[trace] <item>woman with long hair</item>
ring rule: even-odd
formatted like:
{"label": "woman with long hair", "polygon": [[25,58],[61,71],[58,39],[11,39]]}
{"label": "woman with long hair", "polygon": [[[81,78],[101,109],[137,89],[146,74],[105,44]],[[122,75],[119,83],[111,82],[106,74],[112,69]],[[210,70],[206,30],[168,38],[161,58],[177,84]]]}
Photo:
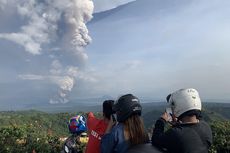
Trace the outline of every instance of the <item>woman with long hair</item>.
{"label": "woman with long hair", "polygon": [[[116,121],[111,117],[109,124],[106,130],[106,134],[102,137],[101,144],[101,153],[126,153],[130,147],[135,145],[142,144],[148,142],[148,137],[144,127],[143,121],[141,117],[142,108],[140,104],[139,99],[131,94],[121,96],[114,105],[113,110],[117,117],[116,116]],[[115,122],[117,121],[118,123]]]}

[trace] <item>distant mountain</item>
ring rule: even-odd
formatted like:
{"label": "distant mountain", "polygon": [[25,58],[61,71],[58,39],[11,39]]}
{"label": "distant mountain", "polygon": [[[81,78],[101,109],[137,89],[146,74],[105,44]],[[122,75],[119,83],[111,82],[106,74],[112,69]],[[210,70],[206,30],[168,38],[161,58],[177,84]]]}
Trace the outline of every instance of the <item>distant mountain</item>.
{"label": "distant mountain", "polygon": [[163,14],[167,9],[167,13],[169,11],[173,11],[175,12],[177,8],[189,3],[182,0],[173,0],[175,1],[170,0],[166,0],[162,1],[158,0],[138,0],[136,1],[130,2],[120,6],[113,9],[102,12],[96,13],[93,14],[93,19],[87,24],[89,25],[98,22],[102,20],[107,21],[121,20],[127,18],[140,18],[153,17],[158,14],[160,13]]}
{"label": "distant mountain", "polygon": [[[0,112],[0,119],[1,123],[0,127],[5,126],[12,125],[10,124],[22,125],[26,124],[33,123],[37,124],[38,123],[43,126],[43,128],[47,130],[50,127],[55,129],[60,133],[67,133],[66,123],[70,117],[75,115],[80,112],[83,114],[86,112],[91,111],[96,113],[96,115],[102,115],[98,112],[102,112],[101,104],[92,106],[81,105],[73,104],[65,107],[59,105],[52,108],[51,105],[46,108],[47,109],[43,108],[43,111],[32,110],[24,111],[6,111]],[[230,104],[212,103],[205,103],[203,110],[203,119],[209,122],[216,120],[230,120],[229,111],[230,113]],[[151,127],[153,124],[160,116],[164,111],[166,106],[165,103],[160,102],[158,103],[142,103],[143,111],[142,116],[144,120],[146,127]],[[60,127],[57,130],[56,127]],[[62,112],[57,112],[60,111]]]}
{"label": "distant mountain", "polygon": [[112,16],[118,12],[119,12],[124,9],[128,6],[131,5],[129,4],[134,2],[130,2],[125,4],[124,4],[112,9],[96,13],[93,14],[93,18],[90,22],[86,23],[89,24],[87,25],[92,24],[96,22],[97,22],[106,18],[110,18],[110,16]]}

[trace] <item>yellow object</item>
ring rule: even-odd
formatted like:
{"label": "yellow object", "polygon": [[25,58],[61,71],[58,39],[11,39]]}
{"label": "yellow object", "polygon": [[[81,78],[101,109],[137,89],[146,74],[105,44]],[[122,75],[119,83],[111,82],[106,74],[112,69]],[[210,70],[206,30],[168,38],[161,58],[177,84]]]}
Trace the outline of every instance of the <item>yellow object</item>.
{"label": "yellow object", "polygon": [[84,144],[88,143],[89,138],[87,137],[80,137],[80,142]]}

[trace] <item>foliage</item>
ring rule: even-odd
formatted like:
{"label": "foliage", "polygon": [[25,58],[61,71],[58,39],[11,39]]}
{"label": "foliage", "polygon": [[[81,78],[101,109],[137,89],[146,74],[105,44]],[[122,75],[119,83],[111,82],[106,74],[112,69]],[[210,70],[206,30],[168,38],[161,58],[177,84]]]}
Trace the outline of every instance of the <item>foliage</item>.
{"label": "foliage", "polygon": [[57,136],[49,135],[48,135],[37,130],[37,127],[28,126],[24,127],[11,126],[9,127],[1,128],[0,131],[0,143],[1,149],[0,147],[0,152],[5,153],[15,153],[13,152],[22,153],[30,153],[34,150],[37,153],[42,152],[40,153],[60,152],[61,148],[62,145]]}
{"label": "foliage", "polygon": [[[87,115],[83,112],[75,113],[64,113],[50,114],[42,112],[31,110],[33,111],[16,111],[0,112],[0,119],[1,123],[0,128],[0,147],[1,145],[0,152],[3,153],[15,153],[13,152],[22,153],[29,153],[33,152],[33,150],[37,153],[56,153],[61,151],[64,142],[59,139],[64,138],[70,135],[67,127],[67,123],[70,118],[78,114]],[[95,116],[100,116],[101,118],[101,113],[95,113]]]}
{"label": "foliage", "polygon": [[210,153],[230,153],[230,121],[215,121],[211,123],[211,127],[213,132],[213,144],[210,150]]}
{"label": "foliage", "polygon": [[[57,153],[61,150],[63,143],[59,138],[67,137],[70,135],[68,132],[67,124],[66,124],[70,117],[80,114],[85,115],[83,112],[79,113],[56,113],[58,114],[47,113],[31,110],[33,111],[16,111],[0,112],[0,123],[1,121],[0,130],[0,153],[29,153],[33,152],[33,150],[37,153]],[[203,115],[204,119],[210,123],[213,133],[213,144],[209,152],[210,153],[230,153],[230,122],[227,115],[223,115],[228,113],[230,109],[224,109],[225,114],[216,113],[215,110],[222,111],[212,106],[212,110],[208,109],[204,109]],[[165,107],[155,107],[150,109],[150,105],[145,111],[143,115],[144,122],[151,132],[153,123],[161,114]],[[94,116],[102,117],[102,114],[97,112]]]}
{"label": "foliage", "polygon": [[42,133],[49,131],[56,134],[56,135],[63,136],[67,136],[68,134],[68,132],[67,123],[70,118],[71,117],[77,115],[74,113],[65,113],[51,114],[33,110],[31,111],[14,111],[4,112],[0,112],[0,120],[1,124],[0,127],[6,127],[14,125],[15,126],[27,126],[29,125],[34,126],[38,128],[40,132],[44,132]]}
{"label": "foliage", "polygon": [[[227,114],[227,111],[229,115],[230,110],[230,108],[228,104],[226,107],[224,107],[217,105],[212,104],[210,108],[210,106],[208,107],[206,106],[202,113],[202,118],[210,124],[212,129],[213,135],[213,144],[210,149],[209,152],[210,153],[230,153],[230,121]],[[162,113],[163,111],[160,109],[162,108],[159,108],[155,109],[143,114],[143,117],[145,125],[148,129],[148,132],[151,133],[152,131],[152,126]]]}

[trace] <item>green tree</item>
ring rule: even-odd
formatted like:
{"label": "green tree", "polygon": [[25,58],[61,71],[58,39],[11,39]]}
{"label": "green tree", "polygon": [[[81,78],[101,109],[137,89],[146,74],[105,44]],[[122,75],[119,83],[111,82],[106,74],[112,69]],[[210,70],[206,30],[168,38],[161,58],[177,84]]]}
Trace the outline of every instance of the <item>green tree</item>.
{"label": "green tree", "polygon": [[16,153],[14,152],[21,153],[30,153],[34,150],[37,153],[55,153],[60,152],[62,144],[59,140],[59,136],[49,135],[47,133],[43,133],[38,130],[37,127],[31,126],[20,127],[14,126],[8,126],[10,127],[1,128],[0,131],[0,152],[3,153]]}
{"label": "green tree", "polygon": [[209,152],[212,153],[230,153],[230,121],[215,121],[211,123],[211,127],[213,132],[213,144]]}

